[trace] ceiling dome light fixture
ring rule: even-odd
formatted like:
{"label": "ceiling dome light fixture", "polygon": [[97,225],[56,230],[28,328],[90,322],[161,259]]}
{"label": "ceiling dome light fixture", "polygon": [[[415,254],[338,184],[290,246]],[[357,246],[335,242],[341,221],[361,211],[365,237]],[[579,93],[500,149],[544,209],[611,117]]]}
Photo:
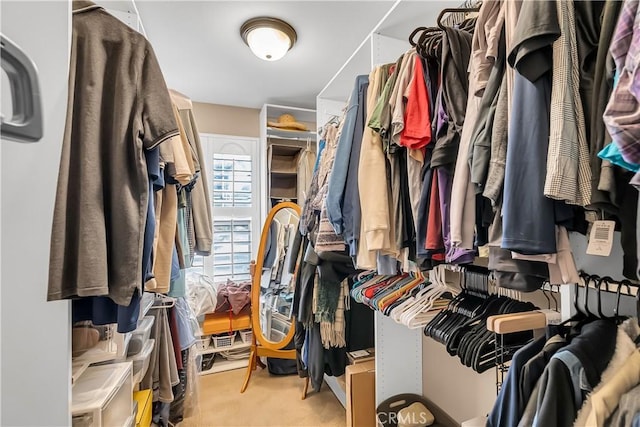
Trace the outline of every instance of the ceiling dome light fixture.
{"label": "ceiling dome light fixture", "polygon": [[241,26],[240,33],[244,41],[255,55],[260,58],[267,61],[275,61],[281,59],[294,45],[297,39],[297,34],[293,27],[284,21],[276,18],[268,17],[257,17],[247,21]]}

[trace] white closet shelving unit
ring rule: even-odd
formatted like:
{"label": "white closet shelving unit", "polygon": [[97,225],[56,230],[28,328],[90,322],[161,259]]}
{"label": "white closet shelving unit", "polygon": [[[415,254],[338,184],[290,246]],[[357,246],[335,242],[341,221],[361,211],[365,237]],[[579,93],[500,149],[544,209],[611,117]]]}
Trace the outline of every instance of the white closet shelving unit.
{"label": "white closet shelving unit", "polygon": [[[260,117],[260,167],[261,173],[264,178],[260,180],[262,199],[262,205],[261,210],[263,223],[274,202],[283,199],[288,199],[299,204],[304,202],[297,199],[297,155],[309,145],[314,148],[317,144],[316,121],[316,110],[271,104],[265,104],[261,110]],[[268,126],[268,121],[277,121],[282,114],[290,114],[294,116],[297,122],[307,125],[308,131],[287,130]],[[270,166],[275,157],[286,161],[281,163],[279,168]],[[285,165],[287,158],[289,164]]]}
{"label": "white closet shelving unit", "polygon": [[251,345],[251,341],[244,342],[237,334],[233,339],[233,343],[230,347],[222,348],[216,348],[211,342],[206,349],[200,349],[196,350],[198,355],[216,354],[213,364],[210,369],[199,372],[199,375],[207,375],[242,368],[248,366],[248,357],[235,360],[226,360],[217,354],[218,353],[229,351],[234,351],[244,349],[248,349]]}
{"label": "white closet shelving unit", "polygon": [[104,7],[106,11],[140,33],[146,36],[146,33],[141,19],[138,10],[135,0],[97,0],[95,3]]}
{"label": "white closet shelving unit", "polygon": [[[318,127],[321,126],[333,116],[340,115],[352,91],[356,76],[361,75],[368,75],[375,66],[396,61],[398,57],[411,47],[408,41],[409,34],[417,27],[435,25],[437,16],[443,8],[459,6],[459,1],[438,1],[420,2],[397,0],[343,65],[329,81],[318,95],[316,105]],[[411,330],[376,312],[375,317],[376,379],[376,405],[395,394],[404,393],[423,394],[422,374],[423,362],[421,329]],[[334,377],[325,376],[325,380],[344,406],[346,404],[345,391]]]}

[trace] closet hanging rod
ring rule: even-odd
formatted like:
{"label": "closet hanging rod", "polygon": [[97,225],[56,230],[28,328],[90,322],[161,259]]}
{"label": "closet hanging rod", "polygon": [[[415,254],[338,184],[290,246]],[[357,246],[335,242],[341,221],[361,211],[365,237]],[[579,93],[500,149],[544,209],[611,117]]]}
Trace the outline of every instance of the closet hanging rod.
{"label": "closet hanging rod", "polygon": [[305,143],[309,140],[313,138],[311,137],[291,137],[271,136],[267,136],[267,141],[273,140],[288,141],[301,142],[305,142]]}
{"label": "closet hanging rod", "polygon": [[446,8],[442,10],[438,16],[437,21],[437,26],[444,30],[446,26],[442,23],[442,19],[446,13],[458,13],[477,12],[479,11],[479,7],[471,7],[467,8]]}
{"label": "closet hanging rod", "polygon": [[[623,295],[634,297],[640,296],[640,282],[626,279],[620,280],[615,280],[607,276],[603,277],[596,275],[589,275],[583,272],[579,272],[582,280],[578,285],[581,287],[589,287],[590,283],[600,281],[605,282],[607,286],[606,292],[613,293],[618,293],[618,288],[624,288],[627,293],[619,292]],[[637,290],[635,293],[631,290],[634,288]],[[597,289],[597,285],[591,288]],[[613,286],[611,290],[609,290],[609,286]]]}

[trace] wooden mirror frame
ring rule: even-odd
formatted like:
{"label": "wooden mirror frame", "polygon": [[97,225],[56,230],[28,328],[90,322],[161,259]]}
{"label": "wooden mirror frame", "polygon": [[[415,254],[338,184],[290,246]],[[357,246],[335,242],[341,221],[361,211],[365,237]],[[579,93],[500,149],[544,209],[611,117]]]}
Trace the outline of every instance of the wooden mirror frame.
{"label": "wooden mirror frame", "polygon": [[293,338],[295,334],[295,319],[292,315],[290,319],[291,326],[286,336],[279,342],[275,342],[268,339],[264,335],[261,329],[260,318],[260,308],[259,304],[261,287],[262,271],[264,264],[265,250],[269,236],[269,230],[274,219],[279,212],[288,208],[296,212],[299,219],[301,215],[301,208],[296,204],[292,202],[281,202],[274,206],[269,213],[262,228],[261,238],[255,265],[255,269],[252,276],[251,299],[252,303],[251,314],[253,335],[261,346],[270,350],[280,350],[286,346]]}
{"label": "wooden mirror frame", "polygon": [[[247,387],[253,371],[259,366],[265,369],[265,365],[261,362],[260,357],[270,357],[296,360],[296,349],[283,349],[287,344],[293,340],[295,333],[295,316],[291,316],[291,326],[287,334],[281,342],[277,343],[267,339],[262,332],[260,321],[260,291],[261,287],[262,271],[264,263],[265,249],[271,225],[277,213],[282,210],[289,208],[296,212],[300,219],[301,214],[301,210],[300,206],[292,202],[281,202],[271,209],[263,225],[258,253],[255,262],[255,267],[252,273],[251,304],[252,342],[250,352],[249,362],[244,382],[240,392],[243,394]],[[309,378],[307,376],[303,386],[302,399],[305,399],[308,387]],[[297,267],[295,274],[298,274]]]}

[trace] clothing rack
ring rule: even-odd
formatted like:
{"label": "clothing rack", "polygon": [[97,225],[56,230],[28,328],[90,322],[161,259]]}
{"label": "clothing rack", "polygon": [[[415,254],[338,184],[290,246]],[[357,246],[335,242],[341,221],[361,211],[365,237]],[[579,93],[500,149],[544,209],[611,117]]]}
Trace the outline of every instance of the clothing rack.
{"label": "clothing rack", "polygon": [[[640,283],[624,279],[619,281],[615,280],[608,276],[603,277],[581,272],[582,283],[573,285],[573,307],[575,311],[585,310],[589,314],[594,314],[602,318],[611,316],[616,317],[623,315],[629,315],[638,316],[640,313]],[[612,305],[615,307],[609,313],[605,313],[603,307]],[[589,309],[594,296],[596,299],[594,313]],[[629,304],[631,298],[635,299],[633,307]],[[609,300],[610,304],[602,304],[605,299]],[[580,308],[580,299],[582,302],[582,308]]]}
{"label": "clothing rack", "polygon": [[404,325],[411,329],[418,329],[424,327],[435,315],[446,307],[457,291],[449,287],[445,281],[443,268],[436,268],[427,276],[421,272],[390,275],[380,275],[373,272],[362,272],[356,278],[351,294],[356,302],[365,304],[372,309],[392,318],[396,323]]}
{"label": "clothing rack", "polygon": [[[634,298],[636,306],[634,316],[640,315],[640,284],[632,282],[628,280],[616,281],[609,277],[602,277],[581,272],[582,283],[573,283],[573,307],[576,312],[589,317],[619,321],[625,317],[621,315],[621,296]],[[529,330],[540,330],[549,325],[559,323],[558,302],[553,294],[554,286],[547,283],[541,289],[547,298],[549,310],[543,311],[537,311],[521,315],[516,315],[504,320],[511,320],[511,325],[496,325],[497,317],[489,318],[490,328],[495,331],[497,360],[496,367],[496,390],[499,394],[505,376],[509,369],[510,354],[515,350],[505,343],[505,337],[508,333],[512,333]],[[604,313],[602,299],[608,294],[615,303],[612,314]],[[593,294],[596,296],[596,308],[592,311],[590,307]],[[555,301],[555,306],[552,310],[551,298]],[[549,312],[555,312],[557,317],[550,316]],[[552,298],[546,295],[548,291]]]}
{"label": "clothing rack", "polygon": [[439,313],[425,327],[423,334],[445,345],[450,355],[459,357],[461,363],[481,373],[506,363],[517,349],[528,343],[533,338],[531,334],[519,332],[508,336],[508,340],[496,345],[497,337],[492,327],[491,317],[518,317],[523,312],[527,312],[537,309],[533,304],[504,296],[493,284],[487,269],[482,267],[470,266],[464,268],[461,293],[456,296],[445,310]]}
{"label": "clothing rack", "polygon": [[[358,66],[357,74],[363,74],[370,71],[370,65],[386,64],[396,59],[400,49],[399,47],[397,51],[391,51],[391,49],[386,50],[382,48],[379,44],[376,44],[376,39],[372,36],[370,44],[374,48],[370,49],[372,58],[366,58],[368,63],[363,66]],[[384,388],[384,394],[390,393],[391,387],[387,387],[387,380],[389,377],[396,376],[406,378],[410,376],[404,373],[405,369],[401,369],[397,368],[397,364],[402,364],[403,368],[409,364],[404,363],[405,359],[399,359],[403,361],[402,363],[396,363],[396,367],[391,367],[386,373],[382,367],[382,363],[380,367],[377,366],[376,373],[377,379],[376,384],[378,389]],[[390,343],[396,344],[397,340],[393,339],[389,335],[385,335],[380,332],[387,332],[383,329],[378,327],[378,323],[376,323],[376,347],[378,347],[376,350],[377,355],[381,355],[381,358],[392,354],[395,356],[400,352],[395,352],[391,349],[388,349],[393,346]],[[471,243],[467,244],[460,244],[456,247],[471,247],[475,241],[473,238],[473,232],[470,233],[460,228],[461,219],[467,218],[460,213],[466,213],[466,207],[463,209],[457,209],[455,216],[455,222],[451,222],[450,225],[452,224],[457,228],[456,232],[457,236],[455,238],[456,241],[455,244],[459,244],[459,240],[467,241]],[[572,291],[574,287],[573,285],[567,285],[561,287],[562,300],[563,304],[554,303],[549,296],[549,295],[553,296],[554,294],[549,294],[546,290],[542,292],[545,296],[550,298],[547,299],[549,306],[553,306],[557,308],[559,304],[565,318],[570,317],[570,314],[566,313],[571,307],[571,300],[574,294]],[[440,12],[440,16],[439,23],[442,25],[438,27],[438,30],[433,31],[435,35],[438,31],[442,32],[443,30],[441,26],[445,26],[447,33],[451,32],[453,35],[454,31],[449,31],[451,30],[444,25],[448,24],[456,18],[460,18],[460,14],[461,15],[465,16],[465,12],[460,9],[452,11],[443,11],[439,10],[434,12],[431,16],[436,17]],[[417,25],[410,27],[406,33],[407,36],[411,30],[415,28],[419,31],[412,33],[412,40],[411,44],[417,44],[418,40],[422,34],[430,34],[425,32],[426,33],[419,34],[420,31],[425,31],[427,26],[423,27],[421,26],[424,25],[435,24],[435,22],[431,23],[425,20],[423,21],[418,21]],[[539,287],[539,286],[543,281],[542,277],[545,277],[544,274],[540,274],[537,273],[529,275],[537,279],[526,283],[522,283],[527,285],[531,284],[533,286],[527,287],[527,290],[532,290]],[[331,90],[336,86],[332,79],[322,93],[321,93],[319,98],[328,98],[335,99]],[[622,295],[621,300],[621,305],[620,309],[616,309],[617,312],[622,312],[622,306],[624,302],[631,298],[624,297],[624,295],[631,292],[627,291],[626,285],[621,287],[620,294]],[[343,68],[347,70],[351,73],[354,71],[352,71],[355,67],[348,67],[354,62],[358,59],[357,51],[351,59],[352,62],[347,62]],[[440,185],[440,177],[436,177],[438,178],[434,178],[430,181],[424,180],[423,188],[428,185],[433,185],[436,181],[436,185]],[[584,287],[580,287],[576,285],[575,288],[575,292],[579,294],[579,301],[582,301],[585,291]],[[499,280],[501,279],[508,283],[509,278],[513,278],[513,275],[505,275],[507,274],[501,276],[497,274],[495,279]],[[590,290],[588,290],[587,299],[596,297],[597,292],[593,290],[593,283]],[[531,253],[529,252],[533,252],[521,247],[519,248],[514,248],[514,252]],[[465,195],[464,190],[457,193],[456,201],[464,201],[464,197],[460,197],[460,195]],[[469,179],[469,182],[463,183],[468,186],[464,188],[471,188],[470,185],[473,184],[479,185],[483,185],[483,182],[471,182]],[[409,337],[406,343],[400,344],[412,349],[413,351],[414,342],[409,342]],[[601,257],[603,261],[609,264],[614,264],[613,260],[614,257],[607,258]],[[455,163],[464,166],[463,173],[466,174],[467,167],[464,165],[468,162],[462,161]],[[512,219],[512,223],[517,223],[522,224],[518,219],[518,215],[513,215]],[[376,320],[381,319],[386,322],[388,320],[383,315],[379,315],[376,312]],[[467,38],[468,35],[463,33],[463,31],[459,31],[454,35],[462,37]],[[608,312],[606,309],[606,305],[602,303],[603,307],[603,311],[610,315],[612,310],[610,305]],[[530,213],[536,215],[540,217],[544,217],[545,215],[538,214],[537,210],[530,210],[529,214]],[[372,263],[363,263],[361,264],[367,268],[375,268]],[[573,283],[576,278],[571,278],[571,280],[565,280],[565,276],[561,279],[566,283]],[[475,140],[471,140],[473,141],[468,142],[470,148],[475,145]],[[548,233],[550,237],[549,242],[553,241],[553,236],[556,236],[552,233]],[[464,153],[459,155],[465,161],[467,158]],[[459,173],[455,173],[454,176],[457,177],[466,176]],[[538,253],[551,253],[556,251],[542,251]],[[426,245],[420,245],[421,242],[418,242],[418,248],[420,249]],[[418,236],[424,237],[424,232],[420,230],[421,235],[417,233]],[[471,138],[463,138],[466,140],[475,139],[475,134]],[[465,4],[462,9],[467,8],[472,5]],[[467,116],[467,125],[470,118],[473,119],[473,116]],[[553,221],[549,221],[551,224],[552,228],[556,225]],[[592,307],[596,307],[592,304],[590,307],[591,311],[596,311]],[[467,212],[473,213],[474,209],[470,208]],[[543,133],[543,137],[547,136],[546,129]],[[493,378],[489,377],[489,384],[491,384]],[[616,294],[613,294],[613,300],[615,303]],[[442,218],[447,218],[446,212],[444,213]],[[468,68],[463,68],[462,73],[468,70]],[[545,160],[548,153],[544,152],[544,158]],[[379,258],[377,261],[378,265],[382,263]],[[337,73],[339,78],[342,70],[342,69]],[[354,72],[351,76],[352,82],[354,77]],[[345,89],[343,97],[348,93]],[[506,123],[506,119],[503,119],[501,123]],[[490,197],[486,197],[493,201],[495,200]],[[402,5],[401,6],[407,3],[403,2],[399,4]],[[529,4],[537,4],[534,2],[530,2]],[[405,38],[405,46],[408,44]],[[377,81],[374,77],[371,81]],[[540,198],[540,200],[544,200],[545,202],[548,200]],[[404,353],[409,353],[409,351],[405,350]],[[418,63],[418,61],[414,61],[414,64]],[[374,175],[373,174],[367,174],[367,176]],[[510,186],[512,190],[515,186]],[[631,205],[635,204],[632,201],[630,204]],[[520,289],[524,288],[524,286],[520,286]],[[541,306],[545,303],[539,304],[537,305]],[[410,337],[410,339],[414,339],[416,337]],[[463,188],[463,186],[458,186],[459,188]],[[434,261],[440,261],[438,258]],[[635,289],[630,288],[632,292]],[[446,79],[442,79],[442,81],[446,81]],[[609,286],[610,290],[613,286]],[[463,419],[461,415],[459,419]],[[439,247],[434,248],[439,250]],[[427,248],[428,251],[432,248]],[[602,285],[604,290],[605,285]],[[425,367],[429,364],[424,364]],[[541,297],[543,296],[536,293]],[[363,54],[362,56],[368,56]],[[452,81],[456,81],[453,78]],[[461,146],[465,146],[462,143]],[[446,174],[444,178],[447,178]],[[431,203],[430,206],[434,206]],[[473,229],[470,226],[469,229]],[[391,326],[397,326],[396,324]],[[413,369],[413,366],[409,367]],[[384,397],[388,397],[386,394]],[[603,47],[606,49],[607,46]],[[433,68],[436,69],[435,65]],[[491,393],[485,393],[488,394],[493,394]],[[423,71],[425,69],[423,66]],[[487,96],[488,101],[489,96]],[[471,126],[472,130],[474,128]],[[382,196],[379,198],[382,199]],[[581,252],[584,253],[584,250]],[[388,330],[391,332],[391,329]],[[441,209],[444,211],[445,209]],[[448,251],[444,253],[448,253]],[[595,301],[595,299],[591,302]],[[428,379],[425,381],[429,381]],[[452,395],[455,393],[451,393]],[[405,49],[406,52],[406,46]],[[556,241],[557,244],[557,238]]]}
{"label": "clothing rack", "polygon": [[552,310],[550,301],[548,310],[537,310],[525,313],[512,314],[501,316],[491,316],[487,321],[487,328],[495,333],[495,351],[497,355],[496,360],[495,372],[496,378],[496,393],[498,394],[504,382],[504,378],[509,369],[511,359],[516,351],[523,346],[511,346],[506,343],[506,335],[526,331],[533,331],[535,336],[537,331],[543,329],[550,324],[556,324],[560,322],[560,314],[557,310]]}

